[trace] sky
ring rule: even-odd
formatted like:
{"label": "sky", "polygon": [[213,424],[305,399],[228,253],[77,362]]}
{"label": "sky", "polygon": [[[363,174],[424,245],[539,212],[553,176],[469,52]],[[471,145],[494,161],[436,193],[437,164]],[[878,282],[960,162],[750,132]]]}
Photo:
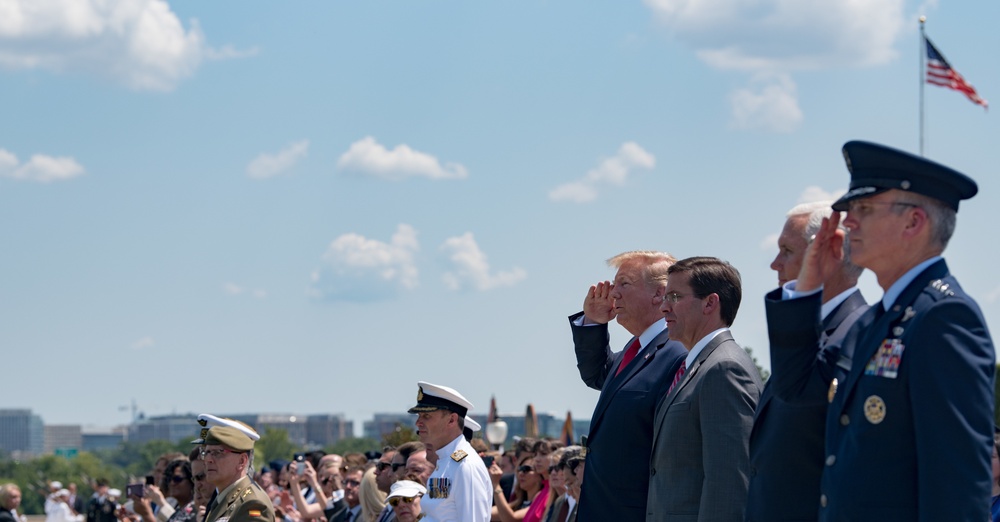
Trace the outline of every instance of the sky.
{"label": "sky", "polygon": [[[999,2],[687,0],[464,2],[449,1],[273,2],[126,0],[0,0],[0,190],[0,341],[6,390],[0,407],[30,408],[48,423],[110,426],[127,423],[132,400],[146,416],[193,412],[343,413],[359,426],[375,412],[400,412],[414,404],[418,380],[454,387],[484,413],[494,395],[501,413],[521,413],[530,401],[538,411],[589,419],[598,397],[578,377],[567,316],[579,311],[589,285],[614,277],[605,260],[624,250],[649,249],[727,259],[742,273],[744,298],[733,328],[734,338],[769,365],[763,296],[778,283],[770,265],[786,210],[798,203],[836,197],[850,182],[839,148],[847,141],[861,138],[917,153],[919,145],[920,73],[919,15],[935,45],[984,98],[1000,103]],[[960,206],[958,229],[944,256],[966,291],[978,301],[991,329],[1000,329],[1000,257],[988,209],[1000,207],[1000,122],[956,90],[926,86],[924,154],[977,179],[981,193]],[[861,287],[871,302],[882,293],[868,273]],[[612,344],[617,351],[631,336],[613,323]]]}

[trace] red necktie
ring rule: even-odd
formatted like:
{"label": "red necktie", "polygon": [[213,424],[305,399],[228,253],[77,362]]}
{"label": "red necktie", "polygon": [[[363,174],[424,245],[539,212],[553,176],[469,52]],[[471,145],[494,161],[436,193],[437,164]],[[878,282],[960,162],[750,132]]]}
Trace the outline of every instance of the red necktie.
{"label": "red necktie", "polygon": [[683,379],[686,369],[686,360],[683,360],[681,365],[678,369],[676,373],[671,386],[668,391],[668,395],[672,391],[677,384]]}
{"label": "red necktie", "polygon": [[638,336],[629,346],[626,350],[620,365],[615,375],[617,377],[629,363],[633,360],[641,346]]}

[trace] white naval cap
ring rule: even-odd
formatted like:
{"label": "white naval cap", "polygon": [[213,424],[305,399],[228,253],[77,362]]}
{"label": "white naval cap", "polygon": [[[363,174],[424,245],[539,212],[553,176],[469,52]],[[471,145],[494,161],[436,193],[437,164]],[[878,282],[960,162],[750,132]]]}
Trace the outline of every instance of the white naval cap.
{"label": "white naval cap", "polygon": [[197,416],[197,421],[201,428],[199,438],[190,442],[193,444],[204,444],[210,428],[217,426],[234,428],[238,430],[254,441],[260,440],[260,435],[248,426],[238,421],[231,419],[218,417],[210,414],[203,414]]}
{"label": "white naval cap", "polygon": [[418,386],[417,405],[409,409],[408,413],[418,413],[438,410],[443,409],[451,411],[463,417],[473,408],[473,404],[469,401],[457,391],[449,387],[437,385],[424,381],[418,381]]}

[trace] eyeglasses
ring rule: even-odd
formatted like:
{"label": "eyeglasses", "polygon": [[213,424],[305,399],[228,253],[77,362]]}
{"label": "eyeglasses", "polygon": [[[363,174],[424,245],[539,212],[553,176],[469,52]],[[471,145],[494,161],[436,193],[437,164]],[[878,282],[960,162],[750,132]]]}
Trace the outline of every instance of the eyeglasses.
{"label": "eyeglasses", "polygon": [[227,448],[220,448],[216,449],[206,450],[204,449],[200,452],[203,459],[210,457],[213,459],[217,459],[221,458],[225,454],[241,454],[242,452],[233,451]]}
{"label": "eyeglasses", "polygon": [[400,468],[402,468],[406,466],[406,465],[405,461],[404,463],[392,463],[391,466],[392,471],[395,472]]}
{"label": "eyeglasses", "polygon": [[409,504],[415,502],[413,501],[421,496],[414,497],[393,497],[388,500],[389,504],[394,507],[398,505],[401,502]]}
{"label": "eyeglasses", "polygon": [[194,475],[193,478],[196,481],[200,482],[205,480],[206,476],[206,474],[202,473],[200,474]]}
{"label": "eyeglasses", "polygon": [[872,214],[876,205],[881,205],[909,207],[920,207],[918,205],[911,203],[896,201],[870,201],[866,199],[860,199],[847,202],[847,211],[853,214],[857,217],[864,217]]}
{"label": "eyeglasses", "polygon": [[392,467],[392,464],[387,462],[380,462],[382,461],[375,463],[376,470],[377,472],[381,472]]}
{"label": "eyeglasses", "polygon": [[517,467],[517,472],[522,473],[530,473],[534,472],[534,470],[532,466],[524,465]]}
{"label": "eyeglasses", "polygon": [[672,304],[676,304],[677,303],[687,296],[687,295],[680,294],[676,292],[671,292],[664,295],[664,300]]}
{"label": "eyeglasses", "polygon": [[179,484],[181,483],[189,480],[186,476],[182,475],[172,475],[170,481],[175,484]]}

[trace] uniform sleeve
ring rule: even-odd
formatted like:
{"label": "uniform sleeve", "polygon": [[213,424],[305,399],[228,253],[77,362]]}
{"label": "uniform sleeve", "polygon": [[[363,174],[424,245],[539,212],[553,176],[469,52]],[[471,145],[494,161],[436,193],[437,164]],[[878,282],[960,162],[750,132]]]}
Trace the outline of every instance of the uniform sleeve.
{"label": "uniform sleeve", "polygon": [[570,324],[572,331],[578,369],[582,379],[587,386],[596,390],[601,390],[615,358],[610,348],[610,339],[607,324],[600,325],[576,326],[574,321],[582,316],[582,312],[569,317]]}
{"label": "uniform sleeve", "polygon": [[988,520],[991,489],[991,453],[993,425],[995,356],[994,347],[982,317],[974,307],[959,299],[946,299],[938,302],[922,316],[915,317],[901,364],[912,363],[908,385],[912,402],[917,461],[917,495],[919,499],[919,520],[926,522],[945,520]]}
{"label": "uniform sleeve", "polygon": [[253,498],[244,502],[230,518],[230,522],[275,522],[273,507],[270,502],[266,502]]}
{"label": "uniform sleeve", "polygon": [[491,503],[492,499],[491,484],[488,474],[485,475],[486,481],[482,481],[483,474],[478,471],[485,471],[485,466],[480,470],[470,469],[476,462],[463,462],[462,466],[471,466],[467,473],[462,473],[455,479],[458,483],[452,484],[456,504],[457,522],[489,522],[491,514]]}
{"label": "uniform sleeve", "polygon": [[790,300],[782,300],[780,290],[767,294],[765,302],[771,358],[772,374],[769,380],[776,396],[789,403],[800,405],[821,404],[827,402],[826,393],[829,385],[828,376],[819,366],[818,359],[821,324],[820,318],[821,294],[814,294]]}

